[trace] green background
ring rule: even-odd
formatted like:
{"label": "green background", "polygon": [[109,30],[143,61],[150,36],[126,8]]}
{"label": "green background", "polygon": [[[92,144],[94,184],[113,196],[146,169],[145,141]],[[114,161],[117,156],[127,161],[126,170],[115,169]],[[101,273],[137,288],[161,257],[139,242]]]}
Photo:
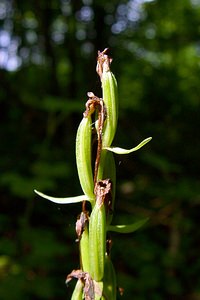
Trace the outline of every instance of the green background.
{"label": "green background", "polygon": [[112,256],[118,279],[118,286],[124,288],[124,296],[117,295],[119,299],[142,300],[179,299],[200,300],[200,232],[199,228],[200,206],[200,162],[199,158],[200,148],[200,79],[200,0],[156,0],[152,1],[138,0],[121,1],[87,0],[81,1],[57,0],[11,1],[1,0],[0,7],[0,187],[0,296],[1,300],[36,299],[70,299],[75,281],[65,287],[65,278],[72,270],[79,267],[79,257],[75,231],[76,219],[81,210],[81,204],[61,206],[51,203],[33,194],[34,188],[53,196],[73,196],[81,194],[75,162],[75,141],[76,131],[84,110],[88,90],[100,96],[100,82],[95,70],[97,51],[109,47],[113,58],[112,69],[118,81],[119,89],[119,124],[114,145],[129,149],[151,135],[154,139],[139,151],[132,154],[116,157],[117,177],[117,193],[114,223],[130,223],[137,218],[149,216],[151,221],[136,233],[124,235],[112,234],[113,243]]}

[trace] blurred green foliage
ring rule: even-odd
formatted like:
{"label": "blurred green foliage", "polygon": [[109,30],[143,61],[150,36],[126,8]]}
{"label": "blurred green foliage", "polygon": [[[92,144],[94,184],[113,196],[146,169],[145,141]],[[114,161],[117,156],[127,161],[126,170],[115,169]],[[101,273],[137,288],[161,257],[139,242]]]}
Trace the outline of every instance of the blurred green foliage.
{"label": "blurred green foliage", "polygon": [[112,255],[117,271],[119,287],[124,287],[124,299],[153,299],[200,300],[200,268],[199,247],[200,233],[198,229],[200,202],[200,162],[199,158],[200,144],[199,132],[200,124],[200,42],[200,3],[196,0],[152,0],[78,1],[58,0],[28,1],[1,1],[0,8],[0,122],[0,168],[1,172],[0,221],[0,299],[70,299],[73,283],[67,288],[64,283],[67,274],[79,265],[78,246],[75,240],[75,220],[80,211],[80,205],[62,206],[49,203],[32,194],[34,188],[55,196],[71,196],[81,194],[75,164],[75,138],[77,127],[81,119],[87,92],[92,91],[99,95],[100,83],[95,71],[97,50],[110,46],[113,59],[112,68],[118,80],[120,97],[119,123],[116,144],[126,148],[131,148],[147,136],[153,136],[151,143],[138,152],[124,157],[116,156],[118,179],[117,207],[114,222],[145,216],[150,216],[150,222],[141,231],[123,237],[114,233]]}

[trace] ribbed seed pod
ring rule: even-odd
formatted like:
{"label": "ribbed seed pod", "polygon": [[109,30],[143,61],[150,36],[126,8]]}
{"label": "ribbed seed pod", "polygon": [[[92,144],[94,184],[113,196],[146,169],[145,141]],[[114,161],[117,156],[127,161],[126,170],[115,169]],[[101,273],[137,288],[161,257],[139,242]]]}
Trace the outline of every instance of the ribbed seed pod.
{"label": "ribbed seed pod", "polygon": [[82,268],[83,271],[86,272],[90,273],[89,266],[89,259],[90,255],[89,250],[89,234],[88,223],[86,223],[84,229],[84,230],[81,236],[80,243],[80,252]]}
{"label": "ribbed seed pod", "polygon": [[117,82],[114,75],[110,70],[111,69],[104,68],[103,71],[102,76],[101,76],[103,100],[106,108],[106,118],[104,126],[103,134],[102,139],[103,147],[110,147],[114,138],[117,126],[118,116],[118,95]]}
{"label": "ribbed seed pod", "polygon": [[91,145],[92,125],[91,116],[88,116],[83,118],[79,126],[77,131],[76,142],[76,159],[78,174],[81,186],[83,191],[88,197],[90,199],[94,201],[94,190],[93,175],[92,171],[91,154]]}
{"label": "ribbed seed pod", "polygon": [[103,279],[104,271],[105,252],[106,244],[106,219],[105,208],[104,204],[99,205],[99,204],[97,201],[92,211],[90,216],[89,229],[89,244],[90,266],[90,274],[93,280],[97,281],[101,281]]}
{"label": "ribbed seed pod", "polygon": [[111,180],[112,184],[111,197],[112,195],[110,210],[110,212],[108,212],[107,219],[107,224],[110,224],[112,220],[112,218],[114,207],[115,200],[116,186],[116,169],[115,162],[114,158],[113,153],[105,149],[103,149],[101,153],[101,155],[99,167],[98,171],[97,180],[101,180],[104,178],[108,178]]}
{"label": "ribbed seed pod", "polygon": [[83,290],[84,286],[82,281],[79,279],[77,282],[72,295],[71,300],[83,300]]}

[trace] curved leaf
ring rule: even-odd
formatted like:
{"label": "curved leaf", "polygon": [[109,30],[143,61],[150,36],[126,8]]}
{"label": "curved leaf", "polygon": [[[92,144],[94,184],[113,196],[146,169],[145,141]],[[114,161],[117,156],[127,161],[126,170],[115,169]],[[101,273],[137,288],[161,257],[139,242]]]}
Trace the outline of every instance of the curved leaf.
{"label": "curved leaf", "polygon": [[150,218],[145,218],[143,219],[135,222],[135,223],[127,225],[109,225],[107,229],[107,231],[112,231],[120,233],[131,233],[137,230],[145,224],[149,219]]}
{"label": "curved leaf", "polygon": [[139,144],[135,147],[130,149],[125,149],[118,147],[106,147],[103,149],[106,149],[117,154],[128,154],[130,153],[138,150],[146,144],[152,139],[152,137],[148,137],[150,138],[147,138],[144,140]]}
{"label": "curved leaf", "polygon": [[44,198],[51,201],[52,202],[59,204],[67,204],[76,203],[84,201],[90,201],[87,196],[84,195],[72,197],[60,198],[49,196],[40,192],[36,190],[34,190],[34,192],[43,198]]}

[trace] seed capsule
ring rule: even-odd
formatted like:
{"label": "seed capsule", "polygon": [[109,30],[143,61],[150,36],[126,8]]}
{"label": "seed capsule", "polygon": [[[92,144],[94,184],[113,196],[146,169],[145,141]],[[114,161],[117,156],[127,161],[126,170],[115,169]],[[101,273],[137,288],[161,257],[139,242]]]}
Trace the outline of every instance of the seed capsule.
{"label": "seed capsule", "polygon": [[107,224],[111,224],[114,208],[115,199],[116,187],[116,169],[114,157],[112,152],[108,151],[105,149],[103,149],[101,153],[101,157],[99,166],[97,180],[100,180],[104,178],[108,178],[110,179],[112,183],[111,196],[110,203],[107,212]]}
{"label": "seed capsule", "polygon": [[100,281],[103,279],[104,271],[105,250],[106,238],[106,219],[105,208],[104,204],[100,205],[96,203],[93,209],[90,217],[89,228],[89,244],[90,266],[90,274],[94,281]]}
{"label": "seed capsule", "polygon": [[[89,233],[88,222],[88,218],[86,214],[86,218],[86,220],[84,217],[83,231],[80,238],[80,253],[82,269],[85,272],[90,272],[89,269],[89,256],[90,258],[89,249]],[[82,214],[85,214],[85,213],[82,212]]]}
{"label": "seed capsule", "polygon": [[94,201],[94,192],[93,175],[92,171],[91,154],[91,145],[92,125],[91,116],[86,116],[88,117],[83,117],[83,118],[79,126],[77,131],[76,142],[76,159],[78,174],[81,186],[83,191],[88,198]]}
{"label": "seed capsule", "polygon": [[103,135],[102,139],[103,147],[110,147],[116,132],[118,117],[118,94],[117,83],[116,79],[114,75],[111,71],[110,69],[110,65],[112,60],[106,53],[108,49],[106,49],[102,52],[98,52],[97,67],[97,72],[101,78],[102,88],[103,100],[105,105],[106,111],[106,120],[104,126]]}
{"label": "seed capsule", "polygon": [[116,130],[117,126],[117,120],[118,116],[117,107],[117,83],[113,73],[109,71],[107,72],[103,72],[102,77],[102,84],[103,98],[106,108],[106,113],[107,113],[104,130],[103,133],[103,147],[109,147],[106,145],[111,145],[112,142],[115,135]]}
{"label": "seed capsule", "polygon": [[83,298],[83,286],[84,288],[83,282],[79,279],[77,282],[72,295],[71,300],[82,300]]}
{"label": "seed capsule", "polygon": [[96,281],[100,281],[103,279],[104,273],[105,254],[106,250],[106,211],[105,207],[108,199],[110,197],[111,187],[111,183],[110,179],[106,179],[98,181],[95,187],[96,202],[94,207],[91,213],[89,225],[89,242],[90,264],[90,273],[92,278]]}

